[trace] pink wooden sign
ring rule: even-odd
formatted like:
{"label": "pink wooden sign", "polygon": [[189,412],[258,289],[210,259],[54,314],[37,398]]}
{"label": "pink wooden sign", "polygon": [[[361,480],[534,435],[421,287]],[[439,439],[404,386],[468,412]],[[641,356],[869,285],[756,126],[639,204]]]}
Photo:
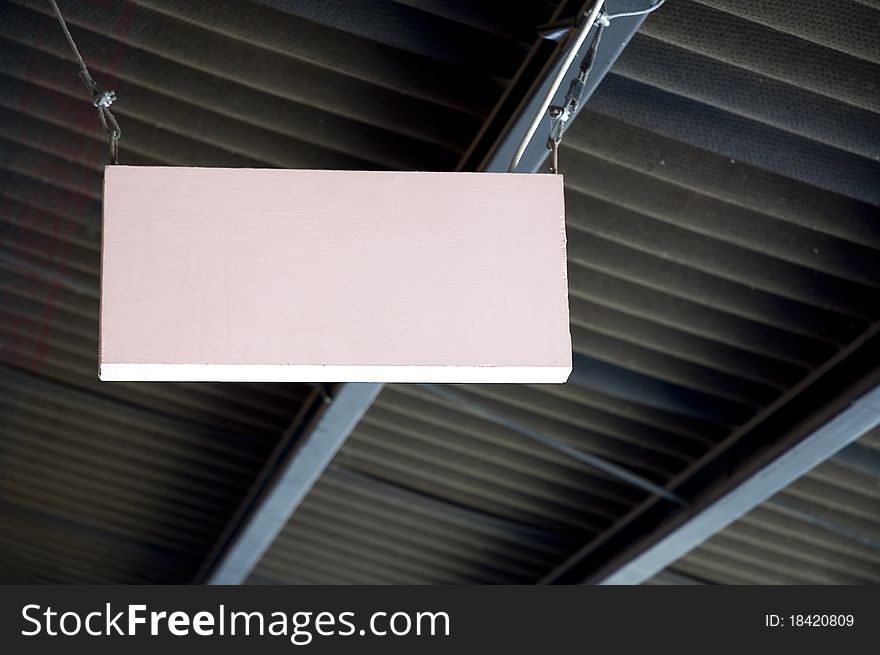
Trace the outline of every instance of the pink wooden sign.
{"label": "pink wooden sign", "polygon": [[99,373],[102,380],[467,382],[565,382],[571,370],[563,196],[561,176],[472,173],[374,172],[109,166],[105,173]]}

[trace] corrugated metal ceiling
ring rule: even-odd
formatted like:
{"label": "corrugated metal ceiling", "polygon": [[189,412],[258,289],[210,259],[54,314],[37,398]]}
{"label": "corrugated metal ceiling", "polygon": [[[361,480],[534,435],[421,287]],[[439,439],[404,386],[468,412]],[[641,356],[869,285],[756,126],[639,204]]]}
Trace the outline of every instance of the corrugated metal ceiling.
{"label": "corrugated metal ceiling", "polygon": [[[715,453],[719,442],[878,322],[880,280],[878,6],[843,1],[828,21],[825,4],[811,0],[783,10],[759,1],[671,0],[644,25],[566,136],[560,157],[567,188],[572,329],[577,371],[571,383],[556,387],[467,386],[456,391],[554,439],[664,484]],[[192,577],[309,392],[302,386],[99,384],[95,381],[101,170],[107,153],[57,25],[39,0],[0,3],[0,149],[3,243],[0,259],[3,329],[0,447],[0,579],[7,581],[186,582]],[[534,27],[551,17],[553,3],[435,0],[194,2],[104,0],[61,5],[97,81],[118,91],[123,163],[222,166],[453,169],[462,157],[534,40]],[[255,571],[256,582],[535,582],[646,499],[648,494],[418,387],[389,385]],[[832,462],[835,483],[870,509],[874,491],[853,471]],[[758,536],[722,536],[724,558],[749,560]],[[854,555],[846,576],[873,581],[875,556]],[[745,578],[740,572],[701,576],[676,564],[673,571],[714,582]],[[798,523],[795,538],[812,544],[814,525]]]}

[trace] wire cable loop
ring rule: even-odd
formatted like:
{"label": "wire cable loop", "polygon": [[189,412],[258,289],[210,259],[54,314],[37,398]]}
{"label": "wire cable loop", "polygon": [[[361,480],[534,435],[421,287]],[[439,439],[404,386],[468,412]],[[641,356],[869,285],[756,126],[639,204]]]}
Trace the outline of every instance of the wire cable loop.
{"label": "wire cable loop", "polygon": [[67,26],[56,0],[48,0],[53,9],[72,52],[79,66],[79,76],[86,87],[91,97],[93,106],[97,109],[101,126],[108,135],[109,139],[110,163],[114,165],[118,163],[118,142],[121,137],[121,131],[118,122],[109,108],[116,100],[116,93],[111,90],[101,91],[88,69]]}

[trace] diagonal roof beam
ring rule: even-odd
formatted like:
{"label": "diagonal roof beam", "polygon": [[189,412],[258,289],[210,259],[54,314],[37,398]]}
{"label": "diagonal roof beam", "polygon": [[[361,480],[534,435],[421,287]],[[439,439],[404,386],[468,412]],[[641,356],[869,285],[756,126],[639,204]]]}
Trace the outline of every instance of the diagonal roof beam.
{"label": "diagonal roof beam", "polygon": [[546,584],[596,583],[601,584],[640,584],[650,578],[876,426],[880,424],[880,324],[875,324],[869,331],[727,439],[667,486],[692,502],[691,507],[678,509],[658,503],[656,497],[647,500],[605,533],[586,545],[541,581]]}
{"label": "diagonal roof beam", "polygon": [[[339,386],[329,403],[325,401],[320,390],[315,390],[271,457],[251,491],[197,576],[196,581],[211,584],[239,584],[243,583],[348,437],[381,390],[382,385],[377,383],[347,383]],[[310,414],[314,414],[308,433],[303,433]]]}
{"label": "diagonal roof beam", "polygon": [[617,570],[598,581],[602,584],[639,584],[649,579],[717,533],[864,433],[880,423],[880,388],[857,400],[852,406],[714,503],[711,507],[696,515],[664,538]]}

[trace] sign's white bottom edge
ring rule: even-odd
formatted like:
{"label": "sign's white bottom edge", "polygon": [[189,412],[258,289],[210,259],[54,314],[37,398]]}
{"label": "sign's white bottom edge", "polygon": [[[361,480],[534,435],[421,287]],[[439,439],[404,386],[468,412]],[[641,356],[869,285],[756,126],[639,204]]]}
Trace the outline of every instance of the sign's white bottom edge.
{"label": "sign's white bottom edge", "polygon": [[565,383],[572,370],[570,366],[377,366],[218,364],[161,364],[105,363],[100,366],[99,378],[103,381],[230,382],[370,382],[395,383]]}

